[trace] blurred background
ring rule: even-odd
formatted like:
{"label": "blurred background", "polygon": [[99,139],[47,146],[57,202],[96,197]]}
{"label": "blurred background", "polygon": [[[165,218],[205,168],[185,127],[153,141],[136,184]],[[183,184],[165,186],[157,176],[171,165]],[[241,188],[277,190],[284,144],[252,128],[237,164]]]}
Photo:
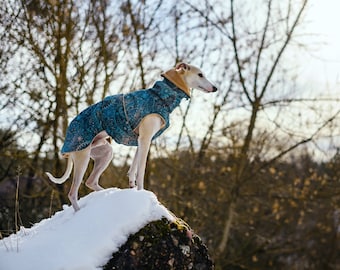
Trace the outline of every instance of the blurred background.
{"label": "blurred background", "polygon": [[[166,207],[189,223],[206,244],[217,269],[340,269],[340,60],[339,15],[340,3],[335,0],[318,1],[314,0],[236,0],[174,1],[152,0],[137,1],[89,0],[7,0],[0,7],[0,237],[5,237],[22,226],[28,227],[62,209],[62,204],[68,204],[67,195],[71,181],[59,186],[51,183],[43,172],[49,171],[58,176],[63,174],[66,164],[59,154],[68,124],[83,109],[107,96],[151,87],[164,71],[183,61],[201,67],[205,74],[220,90],[210,95],[194,90],[190,101],[183,101],[171,116],[171,127],[153,143],[148,159],[145,187],[154,192]],[[115,154],[113,162],[101,177],[101,184],[106,187],[128,188],[127,171],[136,148],[113,144]],[[83,185],[80,190],[81,197],[91,191]]]}

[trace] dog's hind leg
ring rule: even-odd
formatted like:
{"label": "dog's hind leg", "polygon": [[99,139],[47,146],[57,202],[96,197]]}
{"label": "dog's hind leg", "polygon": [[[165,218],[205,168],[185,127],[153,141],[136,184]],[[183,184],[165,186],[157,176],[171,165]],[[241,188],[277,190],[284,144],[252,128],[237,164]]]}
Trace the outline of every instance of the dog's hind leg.
{"label": "dog's hind leg", "polygon": [[78,203],[77,204],[78,195],[78,191],[84,175],[87,168],[90,157],[90,152],[91,150],[89,146],[88,148],[87,148],[83,150],[71,153],[69,157],[73,159],[74,167],[74,171],[73,180],[68,196],[71,203],[75,211],[77,211],[80,209]]}
{"label": "dog's hind leg", "polygon": [[91,149],[90,157],[94,160],[94,166],[92,171],[89,177],[86,181],[86,186],[92,189],[93,190],[98,191],[104,189],[97,183],[99,182],[99,178],[105,169],[107,168],[111,161],[113,157],[113,150],[110,144],[108,143],[107,143]]}

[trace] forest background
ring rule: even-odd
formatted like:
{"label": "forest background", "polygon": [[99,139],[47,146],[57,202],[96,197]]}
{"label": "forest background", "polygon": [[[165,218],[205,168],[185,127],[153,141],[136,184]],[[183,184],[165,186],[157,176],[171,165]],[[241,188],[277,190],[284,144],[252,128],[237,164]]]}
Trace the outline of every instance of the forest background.
{"label": "forest background", "polygon": [[[156,0],[135,1],[85,0],[7,0],[0,5],[0,139],[0,238],[18,230],[19,225],[30,226],[60,210],[67,200],[70,181],[61,186],[50,183],[43,172],[48,171],[60,176],[66,167],[59,154],[67,126],[71,119],[83,109],[107,96],[149,87],[158,79],[161,72],[182,61],[200,66],[220,90],[213,95],[194,91],[190,101],[183,102],[171,117],[172,126],[163,136],[155,141],[149,155],[145,186],[156,194],[166,207],[188,222],[206,243],[218,269],[340,269],[340,132],[339,128],[340,112],[339,84],[337,76],[320,84],[316,75],[314,80],[302,76],[304,67],[322,44],[322,38],[309,30],[308,12],[312,9],[313,1],[243,0],[170,1]],[[114,161],[100,179],[104,186],[126,188],[128,184],[126,173],[135,149],[114,144]],[[83,185],[80,191],[81,197],[90,191]]]}

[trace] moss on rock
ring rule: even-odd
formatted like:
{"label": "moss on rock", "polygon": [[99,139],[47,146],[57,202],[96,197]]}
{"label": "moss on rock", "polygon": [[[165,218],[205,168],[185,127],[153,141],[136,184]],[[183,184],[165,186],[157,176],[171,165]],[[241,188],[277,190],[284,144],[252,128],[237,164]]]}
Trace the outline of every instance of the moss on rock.
{"label": "moss on rock", "polygon": [[130,236],[125,244],[120,247],[119,251],[113,254],[111,258],[103,268],[104,270],[123,269],[127,270],[144,269],[152,270],[157,269],[167,270],[178,269],[184,270],[189,269],[206,270],[213,269],[213,263],[208,254],[207,248],[202,242],[200,238],[195,234],[192,231],[186,223],[179,219],[174,222],[171,222],[164,218],[148,224],[135,234]]}

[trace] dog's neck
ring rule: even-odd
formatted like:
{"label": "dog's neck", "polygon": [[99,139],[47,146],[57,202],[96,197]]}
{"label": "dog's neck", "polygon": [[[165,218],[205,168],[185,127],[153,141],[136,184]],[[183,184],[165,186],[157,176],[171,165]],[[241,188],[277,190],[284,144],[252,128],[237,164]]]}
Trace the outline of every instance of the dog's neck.
{"label": "dog's neck", "polygon": [[183,79],[174,68],[173,68],[160,75],[164,77],[167,79],[184,92],[190,97],[190,88],[188,87]]}

